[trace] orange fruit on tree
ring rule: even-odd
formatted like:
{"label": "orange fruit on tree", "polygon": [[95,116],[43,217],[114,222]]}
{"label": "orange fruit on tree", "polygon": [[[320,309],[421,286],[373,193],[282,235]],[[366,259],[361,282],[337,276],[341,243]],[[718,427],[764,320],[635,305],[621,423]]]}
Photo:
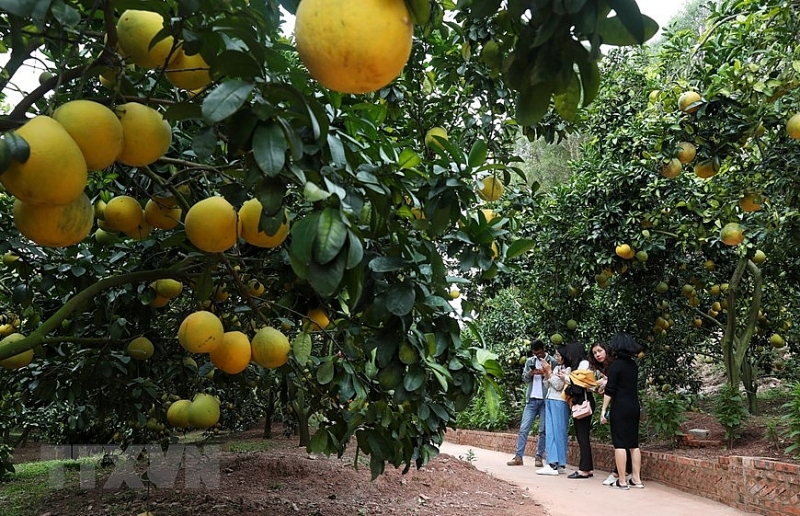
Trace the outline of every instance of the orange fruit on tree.
{"label": "orange fruit on tree", "polygon": [[250,339],[243,333],[239,331],[224,332],[222,344],[213,351],[209,355],[212,362],[217,368],[229,374],[237,374],[243,371],[250,362],[252,353]]}
{"label": "orange fruit on tree", "polygon": [[184,47],[182,46],[177,49],[175,57],[165,71],[165,75],[168,81],[175,86],[187,90],[197,90],[205,87],[211,82],[211,78],[209,74],[209,66],[199,53],[188,55],[184,52]]}
{"label": "orange fruit on tree", "polygon": [[[30,349],[17,354],[0,361],[0,367],[8,369],[18,369],[27,366],[32,360],[34,356],[34,351]],[[0,340],[0,346],[12,342],[21,340],[25,338],[25,336],[19,333],[12,333]]]}
{"label": "orange fruit on tree", "polygon": [[187,410],[188,421],[189,425],[198,428],[209,428],[217,424],[220,417],[220,402],[218,398],[209,394],[200,393],[195,396],[191,402]]}
{"label": "orange fruit on tree", "polygon": [[265,327],[260,329],[252,339],[251,346],[252,360],[257,364],[265,368],[276,368],[285,364],[288,360],[291,347],[287,337],[277,329],[270,327]]}
{"label": "orange fruit on tree", "polygon": [[155,308],[159,308],[163,307],[167,305],[170,299],[162,296],[156,295],[156,297],[148,303],[148,306]]}
{"label": "orange fruit on tree", "polygon": [[128,344],[127,351],[128,355],[137,360],[146,360],[152,357],[154,353],[154,346],[148,338],[142,336],[134,339]]}
{"label": "orange fruit on tree", "polygon": [[120,195],[113,198],[107,202],[103,212],[104,221],[108,228],[114,231],[125,232],[133,231],[137,229],[144,219],[144,212],[138,200],[132,197],[124,195]]}
{"label": "orange fruit on tree", "polygon": [[182,293],[183,285],[180,281],[169,278],[163,278],[155,281],[152,285],[158,296],[164,297],[170,299],[177,297]]}
{"label": "orange fruit on tree", "polygon": [[731,222],[733,223],[728,223],[723,226],[720,233],[720,240],[727,245],[732,246],[739,245],[744,239],[744,230],[740,224]]}
{"label": "orange fruit on tree", "polygon": [[424,142],[427,148],[431,148],[436,147],[442,149],[443,147],[442,143],[435,138],[438,137],[449,141],[448,133],[444,128],[436,126],[438,127],[433,127],[427,131],[424,138]]}
{"label": "orange fruit on tree", "polygon": [[796,113],[788,121],[786,125],[787,134],[790,138],[795,139],[800,139],[800,113]]}
{"label": "orange fruit on tree", "polygon": [[480,186],[477,191],[478,195],[484,200],[490,202],[499,200],[504,192],[504,185],[499,179],[493,176],[488,176],[479,181]]}
{"label": "orange fruit on tree", "polygon": [[320,307],[309,309],[307,314],[307,318],[312,324],[312,331],[319,331],[328,327],[330,320],[325,310]]}
{"label": "orange fruit on tree", "polygon": [[23,202],[35,205],[52,206],[69,204],[81,196],[86,186],[88,174],[86,163],[80,148],[64,127],[52,118],[41,114],[29,121],[17,130],[16,134],[26,141],[30,150],[29,158],[23,163],[12,161],[7,170],[0,175],[0,181],[7,191]]}
{"label": "orange fruit on tree", "polygon": [[375,91],[387,85],[399,75],[410,55],[413,31],[412,19],[404,0],[303,0],[297,8],[295,22],[295,40],[299,56],[313,77],[329,89],[345,93],[365,93]]}
{"label": "orange fruit on tree", "polygon": [[192,353],[209,353],[213,351],[222,344],[224,332],[223,324],[216,315],[207,311],[197,311],[188,315],[182,322],[179,328],[178,335],[179,342],[183,348]]}
{"label": "orange fruit on tree", "polygon": [[686,91],[681,94],[678,99],[678,109],[686,113],[694,113],[699,109],[699,105],[697,105],[690,107],[691,105],[696,103],[701,100],[701,96],[697,92],[693,91]]}
{"label": "orange fruit on tree", "polygon": [[188,410],[191,405],[191,400],[185,399],[180,399],[172,403],[168,409],[166,415],[168,421],[173,427],[180,428],[186,428],[190,426]]}
{"label": "orange fruit on tree", "polygon": [[672,158],[666,163],[662,166],[660,171],[661,175],[666,178],[674,178],[681,174],[682,169],[682,165],[681,161],[677,158]]}
{"label": "orange fruit on tree", "polygon": [[126,165],[139,167],[149,165],[161,158],[168,151],[172,137],[172,130],[170,125],[157,110],[135,102],[117,105],[116,112],[123,129],[124,143],[121,153],[117,156],[117,161]]}
{"label": "orange fruit on tree", "polygon": [[187,212],[184,223],[186,234],[191,243],[199,249],[211,253],[224,252],[235,245],[241,230],[241,222],[234,207],[223,197],[215,196],[200,201],[192,206]]}
{"label": "orange fruit on tree", "polygon": [[621,244],[615,247],[615,253],[620,257],[627,260],[634,258],[635,252],[632,247],[628,244]]}
{"label": "orange fruit on tree", "polygon": [[142,210],[142,221],[132,230],[124,232],[127,237],[137,240],[142,240],[148,236],[149,236],[152,231],[153,227],[144,219],[144,213]]}
{"label": "orange fruit on tree", "polygon": [[286,210],[282,210],[282,222],[275,230],[267,232],[259,228],[263,209],[261,202],[257,199],[250,199],[244,203],[239,210],[239,218],[241,222],[241,235],[244,240],[250,244],[258,247],[267,248],[273,248],[282,244],[288,236],[290,228],[288,217]]}
{"label": "orange fruit on tree", "polygon": [[81,194],[77,199],[65,205],[53,206],[38,206],[15,200],[13,210],[14,224],[24,236],[39,245],[45,247],[66,247],[79,243],[90,234],[94,218],[94,209],[86,194]]}
{"label": "orange fruit on tree", "polygon": [[124,143],[124,136],[122,126],[114,111],[99,103],[83,99],[70,101],[58,107],[53,114],[53,118],[62,125],[77,144],[83,154],[88,170],[92,171],[101,170],[113,164],[122,150]]}
{"label": "orange fruit on tree", "polygon": [[695,165],[694,170],[695,174],[699,177],[705,179],[712,177],[717,174],[719,170],[719,166],[712,160],[705,160]]}
{"label": "orange fruit on tree", "polygon": [[686,164],[691,162],[695,158],[696,154],[696,146],[689,142],[684,141],[677,144],[677,148],[676,157],[682,164]]}
{"label": "orange fruit on tree", "polygon": [[161,14],[150,11],[128,9],[123,12],[118,21],[116,26],[119,48],[126,58],[138,66],[148,69],[162,68],[166,63],[168,58],[174,58],[175,54],[172,50],[174,39],[170,35],[151,46],[154,38],[164,27],[165,21]]}
{"label": "orange fruit on tree", "polygon": [[179,206],[167,204],[152,198],[147,201],[144,210],[144,218],[151,226],[160,229],[168,230],[176,228],[181,220],[182,210]]}
{"label": "orange fruit on tree", "polygon": [[760,194],[751,192],[746,194],[739,202],[741,209],[746,212],[753,212],[760,211],[762,208],[763,199]]}

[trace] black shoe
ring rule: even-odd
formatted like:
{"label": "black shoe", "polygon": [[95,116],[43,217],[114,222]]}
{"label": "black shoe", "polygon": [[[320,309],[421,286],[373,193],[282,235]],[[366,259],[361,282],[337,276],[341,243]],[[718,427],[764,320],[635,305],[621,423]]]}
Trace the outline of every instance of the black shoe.
{"label": "black shoe", "polygon": [[623,490],[628,490],[630,489],[629,485],[621,485],[618,479],[615,483],[611,484],[611,486],[610,487]]}
{"label": "black shoe", "polygon": [[584,479],[593,477],[593,474],[583,475],[578,472],[579,471],[574,471],[573,473],[567,476],[567,478],[574,479]]}

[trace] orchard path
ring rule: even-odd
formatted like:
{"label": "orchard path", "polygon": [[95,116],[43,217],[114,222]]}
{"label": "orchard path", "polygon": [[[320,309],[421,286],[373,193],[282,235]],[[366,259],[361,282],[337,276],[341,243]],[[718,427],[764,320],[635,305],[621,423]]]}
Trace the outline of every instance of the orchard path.
{"label": "orchard path", "polygon": [[[532,457],[525,457],[526,465],[514,467],[506,465],[512,454],[445,442],[440,446],[440,451],[456,457],[467,457],[470,449],[474,455],[473,466],[496,478],[508,481],[525,489],[531,497],[546,508],[550,516],[573,516],[584,514],[595,516],[746,516],[751,514],[702,497],[693,495],[652,481],[645,481],[645,489],[617,490],[601,484],[610,473],[595,469],[593,478],[584,480],[567,479],[565,474],[557,477],[536,475]],[[571,472],[576,468],[570,467],[567,472]],[[647,475],[643,472],[645,480]]]}

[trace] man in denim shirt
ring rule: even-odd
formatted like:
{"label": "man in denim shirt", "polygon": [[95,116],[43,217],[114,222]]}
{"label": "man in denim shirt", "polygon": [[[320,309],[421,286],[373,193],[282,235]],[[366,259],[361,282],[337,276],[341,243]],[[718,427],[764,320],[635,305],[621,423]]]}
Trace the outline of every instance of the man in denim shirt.
{"label": "man in denim shirt", "polygon": [[538,415],[539,423],[537,450],[535,458],[535,467],[543,467],[543,456],[545,449],[545,405],[546,391],[543,386],[543,375],[542,364],[546,361],[555,366],[555,359],[546,353],[543,342],[539,339],[535,339],[531,344],[531,350],[532,356],[526,360],[522,374],[523,381],[527,384],[526,395],[526,403],[523,411],[514,458],[506,464],[510,466],[523,466],[523,457],[529,433],[535,419]]}

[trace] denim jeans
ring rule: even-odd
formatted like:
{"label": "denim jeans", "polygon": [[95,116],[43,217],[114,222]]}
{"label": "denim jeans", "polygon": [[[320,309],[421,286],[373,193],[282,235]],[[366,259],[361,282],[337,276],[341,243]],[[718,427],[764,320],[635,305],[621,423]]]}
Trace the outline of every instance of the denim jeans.
{"label": "denim jeans", "polygon": [[545,451],[546,439],[545,422],[546,418],[545,413],[545,399],[529,398],[524,409],[521,422],[516,449],[515,456],[519,457],[523,457],[529,433],[535,418],[538,414],[539,420],[539,424],[537,448],[536,455],[542,457]]}
{"label": "denim jeans", "polygon": [[546,400],[546,418],[547,424],[546,443],[547,462],[550,464],[557,464],[561,466],[567,466],[568,427],[570,414],[570,409],[566,401],[551,399]]}

